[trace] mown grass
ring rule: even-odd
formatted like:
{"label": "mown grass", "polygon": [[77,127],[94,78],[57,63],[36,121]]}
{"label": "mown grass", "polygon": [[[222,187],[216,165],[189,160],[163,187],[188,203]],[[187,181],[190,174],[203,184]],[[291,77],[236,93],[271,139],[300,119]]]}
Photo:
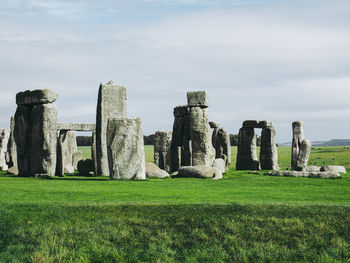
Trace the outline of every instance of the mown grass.
{"label": "mown grass", "polygon": [[[112,181],[104,177],[85,178],[78,176],[67,176],[53,180],[13,177],[0,173],[0,262],[235,262],[350,262],[350,173],[343,175],[341,179],[298,178],[263,176],[264,171],[255,175],[245,171],[236,171],[232,168],[218,181],[185,178],[173,179],[155,179],[143,181]],[[350,150],[345,147],[315,147],[312,152],[309,163],[320,165],[324,163],[344,165],[349,168]],[[281,168],[286,169],[290,164],[290,148],[280,147],[279,152],[279,161]],[[146,161],[153,161],[153,147],[145,146]],[[232,167],[235,166],[235,150],[234,146]]]}

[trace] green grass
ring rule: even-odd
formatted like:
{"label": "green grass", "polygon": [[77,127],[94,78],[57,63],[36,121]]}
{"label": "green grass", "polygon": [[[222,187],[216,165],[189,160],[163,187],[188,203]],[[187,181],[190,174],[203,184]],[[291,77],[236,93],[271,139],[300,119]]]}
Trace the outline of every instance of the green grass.
{"label": "green grass", "polygon": [[[265,176],[244,171],[236,171],[232,168],[218,181],[185,178],[171,179],[155,179],[143,181],[112,181],[104,177],[85,178],[78,176],[70,176],[49,180],[29,178],[12,177],[0,172],[0,262],[234,262],[287,262],[350,262],[350,173],[343,175],[341,179],[298,178]],[[310,163],[320,165],[324,163],[345,165],[349,169],[350,150],[343,147],[315,147],[311,152]],[[290,165],[290,148],[279,147],[279,164],[283,170]],[[146,161],[153,161],[153,146],[145,146]],[[235,166],[236,147],[233,147],[232,167]],[[87,150],[83,155],[89,158]]]}

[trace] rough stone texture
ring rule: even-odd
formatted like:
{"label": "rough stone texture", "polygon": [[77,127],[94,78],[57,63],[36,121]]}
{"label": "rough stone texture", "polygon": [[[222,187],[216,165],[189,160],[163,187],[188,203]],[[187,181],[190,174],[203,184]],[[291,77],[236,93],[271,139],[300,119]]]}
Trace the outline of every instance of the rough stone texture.
{"label": "rough stone texture", "polygon": [[90,176],[94,174],[93,172],[94,170],[93,166],[93,162],[92,159],[84,159],[79,161],[77,166],[79,175],[84,176]]}
{"label": "rough stone texture", "polygon": [[94,130],[92,133],[92,137],[91,154],[94,166],[94,171],[95,175],[99,174],[97,172],[97,166],[98,168],[97,161],[96,144],[96,133]]}
{"label": "rough stone texture", "polygon": [[200,165],[204,165],[211,166],[215,158],[215,150],[212,144],[212,136],[207,113],[206,109],[198,107],[190,107],[189,118],[190,137],[192,144],[192,166]]}
{"label": "rough stone texture", "polygon": [[55,175],[56,164],[57,138],[57,110],[55,104],[37,104],[39,105],[30,106],[18,105],[15,116],[15,124],[14,135],[17,147],[17,156],[18,170],[20,175],[27,176],[38,174],[42,174]]}
{"label": "rough stone texture", "polygon": [[145,169],[146,177],[151,178],[165,178],[169,177],[169,175],[165,170],[161,169],[155,164],[150,162],[146,162],[145,165]]}
{"label": "rough stone texture", "polygon": [[10,136],[10,130],[8,129],[0,129],[0,170],[2,170],[3,171],[8,169],[8,166],[6,162],[6,156],[5,156],[7,151],[9,138]]}
{"label": "rough stone texture", "polygon": [[172,136],[172,132],[170,131],[158,131],[155,133],[154,148],[154,161],[157,166],[161,169],[170,171],[171,162],[170,157],[170,149]]}
{"label": "rough stone texture", "polygon": [[346,173],[346,170],[344,166],[328,165],[326,165],[321,167],[320,171],[328,172],[345,173]]}
{"label": "rough stone texture", "polygon": [[305,139],[304,130],[304,123],[299,121],[297,121],[292,123],[293,129],[293,133],[292,152],[291,169],[297,171],[306,171],[310,153],[311,149],[311,142]]}
{"label": "rough stone texture", "polygon": [[44,90],[29,90],[17,93],[16,96],[16,101],[17,105],[22,105],[31,106],[40,104],[44,104],[53,103],[58,98],[58,94],[55,92],[51,90],[47,89],[42,89]]}
{"label": "rough stone texture", "polygon": [[272,122],[268,121],[249,120],[245,120],[247,121],[244,121],[242,127],[247,128],[262,128],[273,127]]}
{"label": "rough stone texture", "polygon": [[11,117],[10,126],[10,131],[9,140],[7,146],[7,151],[5,155],[6,159],[6,163],[8,167],[8,173],[14,174],[16,175],[18,174],[17,157],[17,149],[14,134],[14,130],[15,122],[14,117]]}
{"label": "rough stone texture", "polygon": [[176,177],[196,178],[205,178],[220,179],[222,178],[222,174],[217,168],[204,165],[199,165],[195,166],[186,166],[180,167],[178,173]]}
{"label": "rough stone texture", "polygon": [[197,107],[206,108],[209,106],[209,102],[207,94],[205,91],[196,91],[194,92],[187,92],[187,96],[188,106],[191,107]]}
{"label": "rough stone texture", "polygon": [[319,178],[340,178],[340,174],[336,172],[316,172],[298,171],[274,171],[267,173],[270,175],[279,176],[300,177]]}
{"label": "rough stone texture", "polygon": [[214,160],[212,167],[216,168],[222,173],[224,173],[226,170],[226,164],[224,159],[218,158]]}
{"label": "rough stone texture", "polygon": [[126,91],[125,87],[115,85],[111,80],[106,85],[100,84],[98,98],[96,120],[96,147],[97,169],[97,175],[109,175],[109,167],[108,160],[106,135],[107,129],[107,124],[109,119],[114,118],[126,118],[127,115]]}
{"label": "rough stone texture", "polygon": [[260,165],[262,170],[279,170],[278,159],[278,154],[277,147],[275,141],[275,139],[276,131],[274,127],[270,126],[271,127],[267,127],[262,130],[261,138],[260,159]]}
{"label": "rough stone texture", "polygon": [[58,123],[57,128],[59,130],[79,131],[94,131],[96,128],[96,124],[80,123]]}
{"label": "rough stone texture", "polygon": [[111,179],[130,179],[141,180],[145,179],[145,160],[143,136],[141,125],[141,121],[139,118],[131,119],[111,119],[108,121],[107,136],[107,141],[108,155],[110,175]]}
{"label": "rough stone texture", "polygon": [[189,124],[189,108],[186,104],[185,106],[178,106],[174,108],[174,120],[172,136],[170,150],[171,166],[169,170],[173,172],[179,169],[180,165],[187,166],[192,164],[192,153],[190,137]]}
{"label": "rough stone texture", "polygon": [[74,151],[73,158],[73,166],[75,172],[78,168],[78,162],[82,160],[83,159],[83,155],[81,151],[76,151],[75,153]]}
{"label": "rough stone texture", "polygon": [[56,176],[62,176],[66,173],[74,173],[75,169],[74,168],[74,154],[77,152],[76,133],[77,132],[73,131],[61,130],[59,136],[58,140],[57,153],[57,157]]}
{"label": "rough stone texture", "polygon": [[256,134],[255,136],[254,128],[244,128],[244,127],[240,129],[238,138],[237,159],[236,166],[236,170],[260,170],[260,166],[257,155],[256,148]]}
{"label": "rough stone texture", "polygon": [[215,129],[215,128],[219,128],[220,126],[221,125],[217,122],[209,122],[210,128]]}
{"label": "rough stone texture", "polygon": [[306,171],[309,172],[320,172],[321,171],[321,167],[319,166],[307,166]]}
{"label": "rough stone texture", "polygon": [[215,149],[216,155],[215,153],[215,158],[219,158],[224,159],[226,165],[226,169],[230,168],[231,160],[231,147],[229,135],[223,128],[217,129],[219,128],[214,128],[212,136],[212,143]]}

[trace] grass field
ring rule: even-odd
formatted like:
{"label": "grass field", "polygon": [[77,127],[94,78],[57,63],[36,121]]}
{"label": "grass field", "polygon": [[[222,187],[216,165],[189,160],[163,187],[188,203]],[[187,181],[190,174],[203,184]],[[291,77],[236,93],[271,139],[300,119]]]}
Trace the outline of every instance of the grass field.
{"label": "grass field", "polygon": [[[85,178],[77,176],[68,176],[52,180],[12,177],[1,173],[0,178],[0,262],[234,262],[291,262],[350,262],[350,173],[343,175],[341,179],[329,179],[274,177],[235,170],[231,168],[220,181],[200,179],[157,179],[142,181],[112,181],[103,177]],[[350,149],[346,147],[314,147],[309,162],[320,166],[324,163],[343,165],[350,169]],[[290,148],[279,147],[279,162],[282,170],[290,166]],[[153,161],[153,147],[145,146],[146,161]],[[232,148],[232,168],[235,166],[236,148]],[[86,158],[90,153],[88,148],[81,148]]]}

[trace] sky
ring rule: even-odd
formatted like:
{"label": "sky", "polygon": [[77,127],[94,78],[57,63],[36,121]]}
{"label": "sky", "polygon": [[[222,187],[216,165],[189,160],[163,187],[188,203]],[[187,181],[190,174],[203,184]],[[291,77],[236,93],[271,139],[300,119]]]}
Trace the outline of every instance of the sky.
{"label": "sky", "polygon": [[37,89],[51,89],[59,93],[57,102],[59,122],[95,122],[97,98],[99,84],[112,80],[117,84],[127,87],[128,117],[141,117],[144,134],[148,135],[158,130],[171,130],[173,123],[173,107],[186,104],[186,91],[206,90],[210,103],[208,110],[210,120],[217,122],[230,133],[237,134],[244,120],[253,119],[272,121],[277,130],[277,142],[287,142],[292,140],[292,122],[296,120],[304,121],[306,137],[312,141],[340,138],[350,138],[350,55],[350,1],[346,0],[127,0],[49,0],[0,0],[0,127],[8,128],[10,117],[16,111],[15,96],[18,91]]}

